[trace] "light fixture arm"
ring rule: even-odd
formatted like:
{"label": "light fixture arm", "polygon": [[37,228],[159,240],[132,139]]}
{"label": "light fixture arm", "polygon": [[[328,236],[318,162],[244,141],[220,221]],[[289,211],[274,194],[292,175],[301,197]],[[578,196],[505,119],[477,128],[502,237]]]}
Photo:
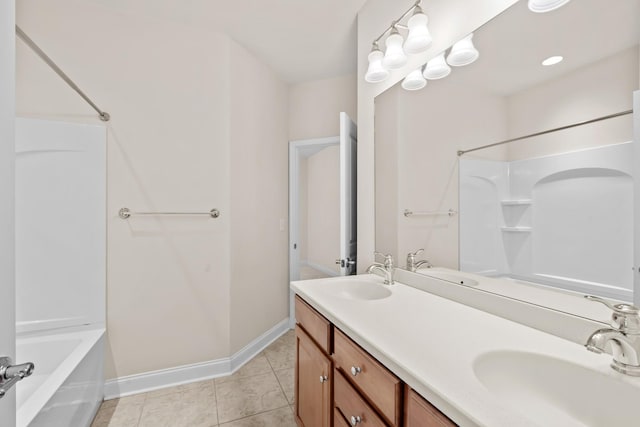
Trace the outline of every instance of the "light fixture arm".
{"label": "light fixture arm", "polygon": [[415,9],[421,5],[422,0],[416,0],[414,4],[396,20],[392,21],[391,25],[384,30],[374,41],[373,44],[377,43],[384,37],[388,34],[395,28],[409,29],[406,25],[400,24],[400,22],[412,13]]}

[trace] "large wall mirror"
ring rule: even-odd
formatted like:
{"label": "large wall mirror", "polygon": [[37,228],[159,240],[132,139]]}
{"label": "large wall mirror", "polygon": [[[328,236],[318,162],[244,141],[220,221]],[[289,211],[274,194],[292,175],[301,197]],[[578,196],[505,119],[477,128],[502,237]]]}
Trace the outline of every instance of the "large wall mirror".
{"label": "large wall mirror", "polygon": [[[625,301],[634,301],[634,168],[638,168],[634,146],[634,123],[640,120],[633,112],[634,94],[640,88],[640,0],[575,0],[550,13],[533,13],[522,0],[474,32],[473,41],[480,54],[478,61],[464,67],[454,67],[449,77],[430,81],[422,90],[405,91],[399,83],[376,98],[375,127],[376,216],[376,250],[393,254],[402,268],[408,253],[424,248],[419,257],[429,260],[434,269],[422,268],[416,273],[434,274],[439,270],[471,273],[492,279],[485,289],[523,300],[536,291],[522,292],[522,286],[542,286],[566,295],[575,292]],[[545,58],[562,55],[563,60],[553,65],[542,65]],[[551,132],[547,131],[593,120],[594,122]]]}

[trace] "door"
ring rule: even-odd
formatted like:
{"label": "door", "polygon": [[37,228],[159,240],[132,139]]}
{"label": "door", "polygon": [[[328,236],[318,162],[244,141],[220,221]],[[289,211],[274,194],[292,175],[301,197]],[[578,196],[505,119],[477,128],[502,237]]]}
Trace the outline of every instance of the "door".
{"label": "door", "polygon": [[340,116],[340,227],[340,256],[341,276],[356,274],[357,249],[357,128],[355,124],[346,113],[342,112]]}
{"label": "door", "polygon": [[[15,1],[0,2],[0,26],[3,30],[0,34],[0,95],[0,153],[0,356],[15,357],[15,309],[14,294],[15,290],[14,273],[14,168],[15,164],[14,141],[15,95],[15,40],[14,31]],[[0,399],[0,426],[14,426],[16,410],[15,403],[15,387],[4,398]]]}

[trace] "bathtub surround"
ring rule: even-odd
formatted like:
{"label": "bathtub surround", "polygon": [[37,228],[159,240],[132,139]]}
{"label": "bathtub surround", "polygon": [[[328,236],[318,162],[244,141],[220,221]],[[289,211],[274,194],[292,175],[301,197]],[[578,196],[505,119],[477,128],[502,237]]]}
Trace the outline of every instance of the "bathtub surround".
{"label": "bathtub surround", "polygon": [[[254,56],[225,35],[140,16],[117,14],[94,3],[66,0],[53,4],[37,0],[20,2],[18,16],[22,26],[113,117],[108,126],[108,326],[106,378],[109,397],[127,393],[198,378],[199,373],[210,377],[231,372],[282,331],[280,322],[288,316],[287,237],[287,140],[292,127],[323,133],[333,119],[336,134],[339,110],[355,114],[355,76],[288,86]],[[97,122],[90,109],[24,46],[18,43],[19,109],[22,114],[93,123]],[[220,209],[220,218],[117,218],[117,211],[124,206],[140,211]],[[328,125],[313,127],[314,98],[321,91],[326,98],[327,108],[336,109],[319,121]],[[175,369],[189,377],[158,383],[156,373]],[[103,34],[110,34],[108,44],[103,41]]]}
{"label": "bathtub surround", "polygon": [[[15,281],[14,268],[14,179],[15,157],[14,145],[15,91],[15,35],[14,31],[15,19],[15,2],[11,0],[0,2],[0,95],[0,153],[0,218],[0,288],[3,296],[0,300],[0,356],[15,356],[15,330],[13,326],[15,322],[14,301]],[[15,425],[15,392],[10,392],[0,400],[0,419],[8,425]]]}
{"label": "bathtub surround", "polygon": [[15,192],[16,350],[16,359],[35,363],[34,374],[17,384],[17,427],[44,427],[59,423],[63,425],[88,426],[102,401],[104,386],[104,359],[106,255],[106,130],[103,124],[77,124],[35,119],[17,118],[16,122],[15,145]]}

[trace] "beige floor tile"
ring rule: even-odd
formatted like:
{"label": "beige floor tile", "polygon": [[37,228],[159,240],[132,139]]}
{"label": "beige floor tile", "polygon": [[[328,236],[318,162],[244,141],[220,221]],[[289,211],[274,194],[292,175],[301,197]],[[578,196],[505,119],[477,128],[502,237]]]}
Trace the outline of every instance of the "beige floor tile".
{"label": "beige floor tile", "polygon": [[287,369],[279,370],[275,371],[276,376],[284,392],[289,404],[294,404],[294,389],[295,373],[294,368],[289,368]]}
{"label": "beige floor tile", "polygon": [[214,403],[215,405],[215,389],[213,380],[207,380],[194,383],[187,384],[179,386],[179,392],[181,393],[183,401],[198,400],[205,399]]}
{"label": "beige floor tile", "polygon": [[92,427],[137,427],[143,410],[143,403],[137,403],[137,404],[125,402],[126,403],[115,402],[107,404],[109,406],[101,406],[92,424]]}
{"label": "beige floor tile", "polygon": [[216,383],[216,392],[218,416],[218,421],[222,423],[231,421],[288,405],[285,396],[274,373],[271,373],[236,379],[231,381],[221,383],[221,384]]}
{"label": "beige floor tile", "polygon": [[221,424],[221,426],[228,427],[296,427],[296,422],[288,404],[287,406],[238,420],[225,424]]}
{"label": "beige floor tile", "polygon": [[260,353],[248,362],[232,375],[225,377],[214,379],[217,384],[240,378],[268,373],[272,371],[271,366],[264,353]]}
{"label": "beige floor tile", "polygon": [[268,347],[265,349],[264,353],[274,371],[289,368],[294,368],[295,364],[295,334],[293,330],[290,330],[282,336]]}
{"label": "beige floor tile", "polygon": [[152,391],[145,393],[146,397],[148,398],[152,398],[169,395],[172,394],[179,392],[179,387],[182,387],[180,386],[171,386],[169,387],[168,387]]}

